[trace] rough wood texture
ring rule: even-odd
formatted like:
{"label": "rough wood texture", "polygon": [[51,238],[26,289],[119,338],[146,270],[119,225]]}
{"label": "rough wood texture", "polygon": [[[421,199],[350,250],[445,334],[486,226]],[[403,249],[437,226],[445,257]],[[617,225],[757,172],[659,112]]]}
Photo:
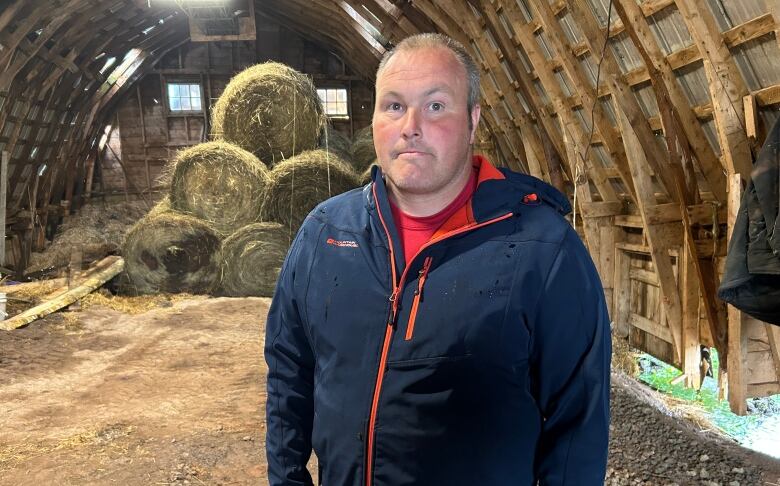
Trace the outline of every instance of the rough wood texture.
{"label": "rough wood texture", "polygon": [[9,331],[19,328],[73,303],[90,293],[121,272],[124,267],[124,260],[117,256],[110,256],[99,262],[86,274],[84,279],[79,285],[65,291],[51,300],[30,309],[20,314],[0,322],[0,329]]}

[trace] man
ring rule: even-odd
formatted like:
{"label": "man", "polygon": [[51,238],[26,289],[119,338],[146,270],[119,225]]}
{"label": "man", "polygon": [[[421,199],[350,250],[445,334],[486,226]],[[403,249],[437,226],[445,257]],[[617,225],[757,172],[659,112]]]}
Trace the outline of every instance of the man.
{"label": "man", "polygon": [[601,284],[586,250],[563,216],[569,209],[568,201],[556,190],[535,178],[497,169],[471,151],[480,114],[478,69],[461,45],[444,36],[428,34],[407,38],[383,59],[378,70],[372,132],[381,170],[375,169],[372,184],[325,201],[311,213],[296,237],[282,271],[268,318],[265,353],[268,364],[267,449],[271,485],[313,484],[305,467],[313,447],[319,461],[319,481],[326,486],[467,485],[603,485],[607,453],[610,345],[608,320]]}

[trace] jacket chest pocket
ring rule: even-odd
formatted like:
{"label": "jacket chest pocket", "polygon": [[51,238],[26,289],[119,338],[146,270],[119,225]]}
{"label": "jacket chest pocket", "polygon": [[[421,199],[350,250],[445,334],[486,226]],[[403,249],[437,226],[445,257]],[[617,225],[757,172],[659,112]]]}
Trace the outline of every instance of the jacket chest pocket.
{"label": "jacket chest pocket", "polygon": [[480,270],[475,276],[458,270],[459,261],[448,261],[439,266],[429,256],[424,262],[415,281],[409,282],[403,296],[402,309],[399,316],[397,340],[402,341],[394,346],[393,357],[400,360],[462,355],[494,356],[499,350],[502,330],[512,283],[512,271],[506,265],[493,268],[487,263],[485,271]]}

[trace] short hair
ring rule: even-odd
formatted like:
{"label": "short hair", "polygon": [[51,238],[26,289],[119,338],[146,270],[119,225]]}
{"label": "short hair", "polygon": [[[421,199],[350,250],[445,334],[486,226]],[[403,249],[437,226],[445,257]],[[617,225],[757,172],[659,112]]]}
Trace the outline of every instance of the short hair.
{"label": "short hair", "polygon": [[470,115],[474,107],[480,100],[480,77],[479,68],[472,57],[461,43],[445,35],[437,33],[422,33],[405,38],[391,50],[386,52],[380,62],[376,75],[377,80],[388,63],[395,53],[415,50],[423,48],[444,48],[450,51],[464,68],[466,72],[468,84],[467,106]]}

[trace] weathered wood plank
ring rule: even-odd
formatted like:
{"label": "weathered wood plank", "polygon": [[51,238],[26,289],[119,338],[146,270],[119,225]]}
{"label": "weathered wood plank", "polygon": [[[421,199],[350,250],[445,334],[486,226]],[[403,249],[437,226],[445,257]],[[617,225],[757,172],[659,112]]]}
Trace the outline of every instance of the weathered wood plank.
{"label": "weathered wood plank", "polygon": [[121,272],[124,267],[124,260],[117,256],[109,256],[97,264],[85,277],[84,281],[72,289],[68,290],[51,300],[30,309],[5,321],[0,322],[0,329],[7,330],[17,329],[75,302],[90,293]]}

